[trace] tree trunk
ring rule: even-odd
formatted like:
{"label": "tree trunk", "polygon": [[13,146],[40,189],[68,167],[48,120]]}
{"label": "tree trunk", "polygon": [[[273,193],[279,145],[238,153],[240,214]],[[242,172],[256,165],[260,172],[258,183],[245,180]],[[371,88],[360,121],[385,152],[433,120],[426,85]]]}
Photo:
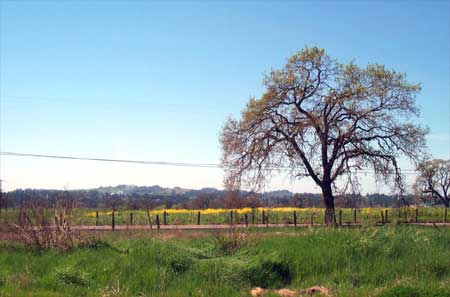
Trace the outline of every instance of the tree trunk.
{"label": "tree trunk", "polygon": [[332,191],[331,183],[328,184],[323,186],[322,189],[323,199],[325,206],[325,223],[327,226],[331,226],[335,224],[335,214],[334,201],[334,197]]}

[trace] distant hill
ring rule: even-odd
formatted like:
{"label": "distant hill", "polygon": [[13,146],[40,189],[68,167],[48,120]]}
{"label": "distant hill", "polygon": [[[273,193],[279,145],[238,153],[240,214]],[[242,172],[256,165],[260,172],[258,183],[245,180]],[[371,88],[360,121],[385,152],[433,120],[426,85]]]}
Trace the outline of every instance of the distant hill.
{"label": "distant hill", "polygon": [[119,194],[127,195],[134,194],[138,194],[145,195],[143,194],[154,195],[174,195],[184,194],[192,190],[188,189],[184,189],[179,187],[169,188],[165,188],[158,185],[148,186],[124,185],[116,185],[118,186],[101,187],[90,189],[89,190],[97,191],[102,193]]}
{"label": "distant hill", "polygon": [[[93,191],[97,191],[101,193],[128,195],[136,194],[143,195],[179,195],[196,196],[199,194],[222,194],[226,191],[211,187],[207,187],[200,189],[187,189],[178,187],[168,188],[162,187],[158,185],[148,186],[126,185],[116,185],[118,186],[113,186],[93,188],[87,190]],[[287,197],[291,197],[294,193],[287,190],[278,190],[274,191],[267,191],[260,194],[264,197],[271,197],[276,198]]]}
{"label": "distant hill", "polygon": [[287,190],[277,190],[275,191],[271,191],[262,193],[262,196],[279,197],[277,198],[286,197],[290,197],[294,195],[295,194]]}

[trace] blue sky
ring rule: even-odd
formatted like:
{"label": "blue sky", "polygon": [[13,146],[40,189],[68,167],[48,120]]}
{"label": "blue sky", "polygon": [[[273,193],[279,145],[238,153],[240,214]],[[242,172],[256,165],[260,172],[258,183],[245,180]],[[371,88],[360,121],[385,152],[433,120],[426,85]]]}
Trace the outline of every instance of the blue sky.
{"label": "blue sky", "polygon": [[[218,163],[220,156],[218,133],[226,118],[231,115],[237,116],[251,95],[261,95],[263,74],[282,65],[291,54],[307,45],[323,47],[329,55],[343,62],[353,60],[360,65],[376,62],[407,74],[409,82],[421,82],[423,89],[416,100],[421,110],[420,122],[431,128],[429,140],[430,151],[435,157],[449,158],[450,149],[449,130],[450,6],[448,1],[377,1],[333,2],[329,1],[301,2],[192,2],[48,1],[0,2],[1,10],[0,47],[1,151],[182,162]],[[58,188],[82,188],[121,183],[189,187],[222,186],[222,172],[218,169],[199,169],[171,167],[113,164],[22,158],[2,156],[0,167],[5,189],[21,187]],[[295,182],[279,176],[269,185],[269,189],[283,188],[300,191],[318,190],[309,181]],[[364,178],[367,191],[379,190],[368,176]],[[412,168],[406,161],[402,166]]]}

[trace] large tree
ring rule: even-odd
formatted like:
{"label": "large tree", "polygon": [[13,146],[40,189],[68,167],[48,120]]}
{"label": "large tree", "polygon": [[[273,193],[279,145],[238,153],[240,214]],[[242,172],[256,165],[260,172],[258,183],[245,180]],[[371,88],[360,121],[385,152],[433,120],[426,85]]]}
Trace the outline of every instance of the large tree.
{"label": "large tree", "polygon": [[229,118],[224,126],[220,136],[223,153],[222,162],[226,171],[226,186],[236,188],[244,184],[258,190],[277,168],[288,169],[289,175],[294,178],[309,177],[321,188],[326,209],[326,224],[332,224],[334,213],[334,192],[338,186],[345,188],[357,184],[357,172],[368,167],[374,171],[377,177],[383,177],[400,185],[402,181],[400,168],[397,161],[399,156],[404,155],[413,159],[421,157],[424,152],[426,129],[414,123],[412,119],[420,113],[415,105],[415,94],[420,91],[420,85],[406,82],[404,74],[386,69],[383,65],[371,64],[365,67],[360,67],[351,62],[347,64],[341,64],[326,55],[323,49],[315,47],[303,49],[290,57],[282,69],[271,71],[264,79],[265,90],[261,97],[250,99],[239,120]]}
{"label": "large tree", "polygon": [[429,198],[436,200],[444,204],[447,209],[450,205],[450,160],[433,159],[422,162],[417,166],[418,175],[415,184],[415,189],[425,200],[429,200]]}

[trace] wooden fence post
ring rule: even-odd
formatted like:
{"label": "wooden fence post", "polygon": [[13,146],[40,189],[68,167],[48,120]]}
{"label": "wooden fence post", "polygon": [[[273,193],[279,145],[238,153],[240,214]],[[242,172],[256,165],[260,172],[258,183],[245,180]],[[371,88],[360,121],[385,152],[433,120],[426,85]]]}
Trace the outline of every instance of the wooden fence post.
{"label": "wooden fence post", "polygon": [[112,213],[112,217],[111,219],[112,229],[114,232],[115,228],[115,213],[113,209]]}
{"label": "wooden fence post", "polygon": [[383,226],[385,223],[384,213],[385,212],[381,211],[381,222]]}
{"label": "wooden fence post", "polygon": [[248,215],[246,212],[244,215],[245,224],[247,227],[249,223],[248,220]]}
{"label": "wooden fence post", "polygon": [[163,224],[166,225],[167,225],[167,213],[165,210],[163,213]]}
{"label": "wooden fence post", "polygon": [[200,225],[201,221],[201,213],[202,212],[198,211],[197,218],[197,225]]}
{"label": "wooden fence post", "polygon": [[297,214],[295,210],[294,210],[293,214],[294,218],[294,227],[298,226],[297,225]]}
{"label": "wooden fence post", "polygon": [[448,209],[449,208],[445,207],[444,214],[444,223],[447,223],[447,217]]}
{"label": "wooden fence post", "polygon": [[310,219],[310,223],[312,227],[314,224],[314,213],[312,213]]}
{"label": "wooden fence post", "polygon": [[254,226],[255,222],[255,216],[256,210],[254,209],[252,209],[252,223]]}
{"label": "wooden fence post", "polygon": [[100,225],[99,224],[99,214],[97,209],[96,214],[96,226]]}
{"label": "wooden fence post", "polygon": [[146,210],[148,222],[150,229],[151,230],[153,230],[151,218],[149,211],[149,209]]}
{"label": "wooden fence post", "polygon": [[385,209],[385,223],[388,224],[389,223],[388,216],[388,211],[389,210]]}
{"label": "wooden fence post", "polygon": [[265,212],[263,209],[262,214],[262,224],[265,224]]}
{"label": "wooden fence post", "polygon": [[342,209],[339,209],[339,226],[342,226]]}
{"label": "wooden fence post", "polygon": [[418,223],[419,210],[417,207],[415,210],[415,223]]}
{"label": "wooden fence post", "polygon": [[229,218],[230,224],[233,224],[233,211],[230,211],[230,220]]}
{"label": "wooden fence post", "polygon": [[133,213],[128,214],[130,215],[130,219],[129,217],[130,221],[130,225],[133,225]]}
{"label": "wooden fence post", "polygon": [[156,216],[157,229],[160,229],[160,221],[158,213]]}
{"label": "wooden fence post", "polygon": [[357,223],[357,211],[355,207],[353,210],[353,222],[355,226]]}

